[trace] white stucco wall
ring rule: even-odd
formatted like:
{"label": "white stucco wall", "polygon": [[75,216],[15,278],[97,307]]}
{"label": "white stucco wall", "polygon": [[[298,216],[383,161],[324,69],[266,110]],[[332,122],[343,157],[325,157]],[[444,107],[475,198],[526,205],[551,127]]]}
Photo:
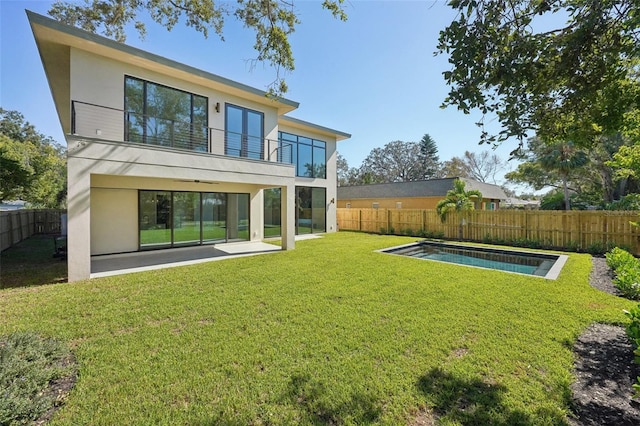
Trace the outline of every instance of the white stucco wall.
{"label": "white stucco wall", "polygon": [[138,191],[129,189],[107,188],[91,187],[91,212],[90,216],[91,230],[91,255],[114,253],[130,252],[138,250]]}

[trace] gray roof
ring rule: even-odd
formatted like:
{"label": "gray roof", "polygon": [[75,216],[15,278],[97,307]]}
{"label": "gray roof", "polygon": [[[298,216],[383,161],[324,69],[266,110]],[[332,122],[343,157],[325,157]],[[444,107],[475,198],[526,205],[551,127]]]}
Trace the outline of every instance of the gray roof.
{"label": "gray roof", "polygon": [[[422,181],[402,182],[338,187],[337,195],[338,199],[362,199],[385,198],[424,197],[446,196],[447,191],[453,188],[453,181],[458,178],[453,177],[451,178],[435,179]],[[466,183],[465,190],[476,190],[480,191],[485,199],[496,199],[503,200],[508,198],[500,186],[481,182],[466,178],[459,178]]]}

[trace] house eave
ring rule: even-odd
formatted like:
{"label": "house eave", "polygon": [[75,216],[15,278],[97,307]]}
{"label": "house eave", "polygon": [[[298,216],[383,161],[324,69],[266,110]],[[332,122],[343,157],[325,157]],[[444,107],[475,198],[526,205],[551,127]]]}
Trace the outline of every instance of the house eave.
{"label": "house eave", "polygon": [[276,108],[279,114],[285,114],[298,108],[299,103],[288,99],[268,97],[267,92],[173,60],[67,25],[27,10],[26,12],[47,76],[58,111],[61,115],[61,122],[68,114],[69,100],[60,89],[60,81],[68,81],[69,76],[61,66],[64,62],[59,56],[59,51],[72,48],[86,51],[109,58],[139,66],[163,74],[186,80],[227,94],[244,98],[269,107]]}

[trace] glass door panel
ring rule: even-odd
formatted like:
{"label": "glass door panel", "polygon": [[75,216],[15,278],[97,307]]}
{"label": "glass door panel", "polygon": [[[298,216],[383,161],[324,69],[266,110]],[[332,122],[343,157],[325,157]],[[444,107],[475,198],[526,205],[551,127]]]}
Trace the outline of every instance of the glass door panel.
{"label": "glass door panel", "polygon": [[200,211],[200,193],[194,192],[173,192],[173,221],[174,245],[195,245],[199,244],[201,240]]}
{"label": "glass door panel", "polygon": [[139,233],[140,248],[143,249],[169,247],[172,241],[171,234],[171,192],[165,191],[140,191],[139,196]]}
{"label": "glass door panel", "polygon": [[222,193],[202,193],[202,219],[203,243],[214,243],[226,241],[227,203],[226,194]]}
{"label": "glass door panel", "polygon": [[326,190],[323,188],[312,188],[312,233],[326,232]]}
{"label": "glass door panel", "polygon": [[281,188],[273,188],[263,190],[264,200],[264,237],[272,237],[281,235]]}
{"label": "glass door panel", "polygon": [[312,215],[311,192],[311,187],[296,187],[296,234],[308,234],[312,232]]}
{"label": "glass door panel", "polygon": [[246,153],[244,156],[255,159],[263,159],[263,114],[254,111],[246,110]]}
{"label": "glass door panel", "polygon": [[226,105],[226,115],[225,138],[225,154],[231,156],[241,156],[242,148],[243,118],[243,110],[237,107],[230,105]]}
{"label": "glass door panel", "polygon": [[227,194],[228,206],[227,213],[228,241],[236,241],[249,240],[249,194],[233,194]]}

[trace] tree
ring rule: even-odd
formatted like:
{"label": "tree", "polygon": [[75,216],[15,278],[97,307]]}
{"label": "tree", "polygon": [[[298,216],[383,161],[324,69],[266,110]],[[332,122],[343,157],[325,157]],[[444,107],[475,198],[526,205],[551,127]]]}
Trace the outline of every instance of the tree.
{"label": "tree", "polygon": [[463,177],[473,179],[482,182],[497,184],[498,180],[498,175],[507,168],[507,163],[500,158],[496,153],[492,154],[486,150],[478,154],[466,150],[462,157],[454,157],[443,164],[443,172],[445,177]]}
{"label": "tree", "polygon": [[454,186],[451,190],[447,191],[445,199],[439,201],[436,206],[436,210],[442,221],[444,222],[449,213],[454,212],[457,214],[461,214],[459,225],[459,239],[462,240],[463,238],[464,213],[475,209],[475,205],[474,198],[482,200],[482,196],[481,192],[477,190],[472,190],[466,191],[465,188],[466,185],[464,181],[456,178],[453,182]]}
{"label": "tree", "polygon": [[565,204],[565,210],[571,210],[568,186],[570,174],[576,169],[586,164],[590,160],[585,152],[577,149],[571,141],[565,143],[560,143],[548,146],[540,159],[540,163],[544,169],[558,172],[561,178]]}
{"label": "tree", "polygon": [[419,144],[413,142],[394,141],[387,143],[383,148],[374,148],[365,159],[360,169],[360,174],[365,183],[375,183],[398,182],[415,181],[424,179],[424,169],[421,160],[421,153]]}
{"label": "tree", "polygon": [[[60,207],[64,204],[66,196],[66,160],[65,149],[50,138],[38,133],[33,125],[25,121],[23,115],[16,111],[8,111],[0,108],[0,151],[2,155],[2,199],[20,198],[35,207]],[[5,182],[5,174],[9,171],[10,180]],[[10,169],[5,171],[5,166]]]}
{"label": "tree", "polygon": [[419,142],[420,153],[421,157],[420,158],[423,165],[423,179],[430,179],[436,177],[440,169],[439,157],[437,153],[438,151],[436,144],[432,137],[428,134],[425,134]]}
{"label": "tree", "polygon": [[[637,72],[637,63],[640,53],[638,30],[640,7],[637,0],[512,0],[453,0],[448,3],[458,11],[457,18],[440,33],[438,52],[448,54],[452,70],[442,73],[451,90],[443,104],[454,106],[468,114],[476,108],[484,115],[479,124],[482,128],[481,142],[499,143],[511,137],[517,137],[522,145],[529,133],[535,132],[537,136],[551,143],[572,141],[579,146],[588,146],[596,142],[598,136],[614,134],[623,128],[629,113],[638,109],[640,88]],[[497,135],[490,135],[482,125],[486,115],[497,117],[502,129]],[[566,22],[558,27],[550,26],[551,21],[566,16]]]}
{"label": "tree", "polygon": [[580,194],[581,186],[592,185],[593,179],[595,174],[590,171],[584,174],[586,170],[585,166],[589,163],[589,153],[570,142],[564,142],[552,144],[547,144],[538,138],[530,138],[528,142],[528,150],[521,152],[519,158],[524,161],[519,165],[515,171],[506,174],[506,178],[513,183],[523,183],[531,185],[536,190],[540,190],[547,186],[562,190],[566,210],[570,209],[570,203],[569,190]]}
{"label": "tree", "polygon": [[[72,1],[56,1],[48,12],[56,20],[96,33],[101,33],[120,42],[126,41],[126,27],[133,26],[143,38],[146,33],[146,27],[141,16],[146,11],[152,20],[170,30],[181,20],[207,38],[211,30],[223,40],[223,26],[226,17],[233,16],[256,33],[254,48],[257,53],[256,60],[270,64],[276,71],[276,77],[269,87],[271,95],[280,95],[287,92],[287,86],[282,74],[294,70],[294,59],[289,37],[300,22],[294,8],[293,1],[281,0],[260,1],[256,0],[237,0],[237,4],[212,0],[84,0],[84,4],[80,5]],[[343,0],[323,0],[322,7],[331,12],[334,17],[346,22],[347,17],[342,7]]]}
{"label": "tree", "polygon": [[349,171],[349,166],[346,158],[339,153],[337,153],[337,157],[336,162],[337,172],[338,186],[343,186],[347,185],[347,178]]}
{"label": "tree", "polygon": [[[0,203],[5,201],[19,199],[24,187],[28,185],[31,177],[27,170],[21,165],[19,161],[5,157],[5,149],[0,149]],[[4,136],[0,136],[0,144],[3,144],[2,140],[7,137]]]}

